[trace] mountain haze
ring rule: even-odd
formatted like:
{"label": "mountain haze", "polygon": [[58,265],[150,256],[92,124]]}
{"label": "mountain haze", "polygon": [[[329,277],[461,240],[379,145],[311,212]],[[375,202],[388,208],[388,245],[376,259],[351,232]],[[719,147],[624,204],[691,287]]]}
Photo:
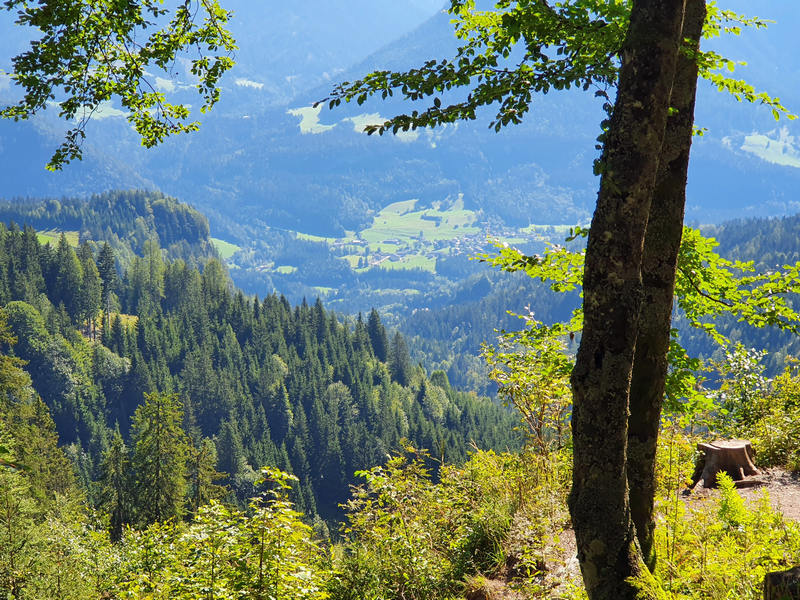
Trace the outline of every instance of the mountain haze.
{"label": "mountain haze", "polygon": [[[158,189],[200,208],[208,216],[213,234],[250,247],[263,243],[272,248],[293,231],[339,239],[370,226],[384,207],[417,198],[420,209],[462,198],[464,208],[474,213],[476,227],[587,223],[591,213],[598,185],[591,171],[602,110],[593,94],[571,91],[536,98],[524,123],[495,133],[486,127],[492,113],[486,110],[477,121],[392,136],[368,137],[359,132],[365,124],[409,108],[396,98],[341,107],[333,111],[310,105],[327,96],[335,82],[354,79],[374,69],[406,69],[430,57],[450,56],[455,45],[449,16],[432,1],[333,4],[320,2],[271,6],[239,0],[227,4],[237,14],[232,26],[240,41],[236,67],[223,81],[223,97],[196,134],[171,139],[158,149],[144,150],[120,113],[109,107],[89,128],[84,160],[54,174],[41,170],[64,129],[51,112],[26,123],[0,123],[1,197],[82,195],[123,188]],[[704,224],[741,216],[789,214],[800,209],[795,190],[800,186],[800,152],[797,121],[774,121],[767,110],[737,102],[702,83],[698,100],[697,123],[709,131],[695,140],[688,190],[687,220]],[[767,31],[744,31],[742,35],[709,42],[724,54],[750,62],[740,73],[757,87],[779,95],[789,108],[800,109],[800,90],[791,83],[800,69],[795,31],[798,15],[788,0],[774,0],[759,6],[759,15],[777,20]],[[247,291],[265,293],[281,288],[279,278],[251,279]],[[186,99],[186,75],[179,74],[174,81],[157,81]],[[19,44],[19,32],[12,30],[0,47],[9,50]],[[0,82],[0,97],[13,92],[6,79]],[[737,2],[732,7],[748,10],[749,3]],[[331,286],[327,283],[306,281],[305,285]]]}

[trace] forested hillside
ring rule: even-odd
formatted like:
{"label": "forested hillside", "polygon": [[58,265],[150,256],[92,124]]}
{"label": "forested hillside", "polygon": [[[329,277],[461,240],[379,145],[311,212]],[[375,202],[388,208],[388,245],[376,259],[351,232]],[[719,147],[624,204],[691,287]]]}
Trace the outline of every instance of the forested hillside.
{"label": "forested hillside", "polygon": [[[452,383],[458,387],[487,391],[495,388],[486,376],[487,367],[479,355],[482,342],[494,343],[500,330],[514,331],[524,328],[524,322],[515,316],[533,314],[537,320],[547,323],[567,320],[571,310],[580,304],[576,293],[567,294],[555,293],[545,284],[522,275],[490,270],[465,277],[443,301],[438,301],[431,294],[418,304],[429,303],[430,308],[415,311],[399,321],[399,328],[407,336],[414,357],[424,363],[446,371]],[[719,255],[732,261],[752,262],[752,268],[758,273],[774,272],[786,265],[793,265],[800,260],[800,215],[777,218],[740,219],[702,228],[703,234],[716,240]],[[796,356],[800,351],[798,335],[775,328],[753,328],[727,315],[722,315],[716,321],[719,330],[732,340],[750,348],[769,351],[762,359],[768,375],[775,376],[786,368],[786,356]],[[724,352],[707,334],[689,326],[681,311],[675,311],[674,324],[680,332],[681,342],[691,355],[722,360]],[[580,240],[569,243],[570,251],[580,251]],[[568,350],[574,352],[577,344],[574,340]]]}
{"label": "forested hillside", "polygon": [[740,219],[725,222],[719,225],[703,227],[704,234],[716,238],[720,244],[719,249],[720,253],[733,259],[746,260],[753,260],[758,268],[768,269],[794,263],[800,260],[800,213],[795,215],[776,218],[762,218]]}
{"label": "forested hillside", "polygon": [[241,501],[251,496],[259,467],[270,464],[297,475],[296,501],[306,512],[329,518],[335,517],[356,471],[380,463],[404,438],[448,461],[464,461],[471,441],[483,448],[517,447],[514,418],[508,411],[474,395],[454,391],[443,372],[427,373],[411,362],[404,337],[388,335],[374,310],[366,319],[344,320],[325,310],[320,301],[293,307],[283,297],[249,298],[233,288],[220,262],[211,258],[201,271],[181,260],[167,262],[155,240],[146,241],[144,257],[135,257],[124,274],[115,272],[113,251],[106,243],[96,253],[85,240],[76,251],[62,234],[57,245],[41,244],[32,228],[3,227],[0,231],[0,301],[17,342],[10,351],[24,361],[34,388],[50,409],[60,440],[74,460],[92,501],[101,501],[96,483],[105,472],[101,466],[113,450],[116,429],[134,452],[130,458],[136,464],[143,424],[138,410],[146,394],[180,425],[188,454],[206,449],[205,464],[224,473],[223,481]]}
{"label": "forested hillside", "polygon": [[[249,298],[232,289],[218,261],[210,260],[202,272],[179,261],[167,262],[153,241],[122,276],[100,266],[114,263],[110,246],[102,245],[97,256],[87,242],[75,250],[63,235],[55,248],[40,243],[33,228],[0,227],[0,386],[0,588],[14,598],[227,598],[237,596],[324,600],[383,598],[446,600],[481,598],[582,598],[566,506],[572,453],[566,421],[569,412],[568,371],[553,370],[546,354],[518,363],[517,383],[507,380],[504,393],[528,412],[529,445],[521,454],[475,450],[462,466],[440,466],[436,458],[461,462],[469,438],[479,446],[518,447],[509,435],[516,419],[485,400],[452,390],[442,370],[427,376],[410,362],[403,337],[387,335],[375,310],[365,317],[341,321],[318,302],[292,307],[283,297]],[[793,520],[770,507],[767,499],[745,504],[730,480],[719,474],[722,491],[683,501],[699,442],[719,434],[752,439],[760,466],[798,466],[797,369],[790,369],[758,390],[747,373],[728,373],[720,396],[711,393],[707,404],[670,405],[658,454],[658,568],[655,577],[675,597],[722,597],[735,585],[741,598],[758,598],[764,572],[798,562],[800,531]],[[377,465],[359,472],[361,485],[346,492],[347,471],[369,462]],[[477,288],[497,285],[477,278],[451,299],[466,300]],[[429,333],[446,334],[431,312],[418,320]],[[575,300],[565,295],[546,314],[555,319]],[[767,481],[770,493],[786,493],[788,473],[783,480]],[[514,396],[510,389],[519,383],[541,392]],[[687,423],[702,424],[704,437],[687,433]],[[298,479],[273,468],[257,468],[264,461],[294,472]],[[493,292],[482,306],[488,311],[501,301]],[[416,445],[428,444],[431,454],[400,441],[403,434]],[[338,537],[329,517],[345,518]],[[334,512],[333,500],[344,501],[344,512]],[[698,579],[696,565],[703,563],[707,571]],[[295,512],[290,497],[308,512]]]}
{"label": "forested hillside", "polygon": [[568,320],[571,312],[579,303],[578,294],[555,294],[543,283],[521,274],[512,274],[489,270],[465,279],[446,300],[428,309],[418,310],[401,321],[400,330],[408,337],[413,356],[425,364],[446,371],[451,383],[457,387],[486,393],[495,391],[496,387],[489,379],[486,363],[479,355],[483,343],[494,343],[502,331],[516,331],[525,327],[525,322],[519,317],[533,314],[539,320],[549,323]]}
{"label": "forested hillside", "polygon": [[0,202],[0,222],[15,222],[21,226],[29,225],[40,231],[52,230],[76,233],[79,242],[101,240],[109,243],[123,265],[129,265],[135,255],[143,255],[148,240],[155,240],[164,250],[168,258],[182,260],[193,263],[217,256],[209,237],[209,225],[206,217],[185,203],[157,192],[137,191],[113,191],[84,198],[36,199],[22,198]]}

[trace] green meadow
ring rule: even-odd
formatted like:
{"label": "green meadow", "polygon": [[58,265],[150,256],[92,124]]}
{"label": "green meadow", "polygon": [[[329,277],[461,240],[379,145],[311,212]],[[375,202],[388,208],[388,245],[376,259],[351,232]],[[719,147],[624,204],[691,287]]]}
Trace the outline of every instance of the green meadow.
{"label": "green meadow", "polygon": [[37,236],[40,243],[45,244],[49,243],[54,247],[57,245],[62,233],[64,234],[68,243],[73,247],[77,247],[79,244],[79,231],[61,231],[53,229],[51,230],[41,231],[37,231]]}
{"label": "green meadow", "polygon": [[226,241],[214,237],[210,238],[212,243],[222,259],[226,260],[230,259],[233,255],[241,249],[241,247]]}
{"label": "green meadow", "polygon": [[360,237],[371,245],[396,240],[407,244],[416,241],[428,241],[447,240],[466,235],[473,235],[479,233],[480,229],[474,226],[477,218],[473,211],[464,209],[463,201],[459,198],[444,209],[442,203],[434,203],[433,207],[417,210],[418,200],[408,200],[391,204],[382,209],[374,218],[371,226],[361,232]]}
{"label": "green meadow", "polygon": [[[416,198],[389,204],[373,216],[371,224],[361,231],[347,231],[344,238],[332,238],[295,231],[297,239],[325,244],[331,247],[339,258],[347,262],[351,269],[360,272],[375,268],[390,270],[403,270],[420,269],[435,273],[437,256],[443,251],[437,247],[439,242],[449,242],[458,238],[472,238],[466,250],[485,229],[478,225],[478,215],[473,211],[465,208],[463,199],[460,195],[457,199],[434,202],[424,208]],[[562,240],[569,234],[569,227],[562,225],[531,225],[517,230],[506,230],[495,240],[512,245],[521,245],[534,240]],[[294,268],[284,265],[270,268],[274,272],[288,274],[294,272]]]}

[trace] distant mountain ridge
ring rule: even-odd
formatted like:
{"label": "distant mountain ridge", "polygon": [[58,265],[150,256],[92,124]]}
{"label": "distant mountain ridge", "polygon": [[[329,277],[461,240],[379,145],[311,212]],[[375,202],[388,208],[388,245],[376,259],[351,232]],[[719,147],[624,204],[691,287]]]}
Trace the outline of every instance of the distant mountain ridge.
{"label": "distant mountain ridge", "polygon": [[[70,165],[63,173],[49,174],[40,169],[54,147],[61,128],[51,114],[28,123],[0,123],[0,161],[5,176],[0,184],[0,197],[82,195],[123,188],[159,189],[204,210],[216,232],[243,243],[270,238],[283,229],[334,237],[363,228],[386,205],[415,198],[426,205],[462,194],[467,208],[478,213],[481,224],[496,221],[511,225],[586,223],[592,213],[597,183],[591,169],[601,114],[599,102],[589,94],[570,92],[536,98],[524,123],[495,134],[487,129],[487,120],[377,139],[357,132],[365,123],[404,108],[395,100],[314,112],[309,105],[326,96],[334,82],[357,77],[374,68],[410,68],[425,58],[450,55],[455,42],[449,15],[435,12],[435,3],[362,3],[338,10],[336,4],[280,5],[272,12],[257,4],[237,0],[229,4],[237,13],[240,38],[239,69],[224,81],[223,99],[196,134],[174,139],[153,150],[143,150],[123,119],[110,113],[90,126],[85,163]],[[788,214],[800,208],[795,190],[800,189],[800,126],[795,122],[774,123],[764,110],[739,104],[702,84],[696,122],[710,131],[695,140],[688,192],[687,219],[695,223],[717,222],[739,216]],[[752,59],[742,75],[800,110],[800,92],[785,82],[800,70],[800,53],[788,51],[796,44],[797,13],[786,0],[774,0],[760,8],[780,21],[766,32],[746,31],[738,38],[712,42],[729,56]],[[267,34],[279,29],[274,40]]]}

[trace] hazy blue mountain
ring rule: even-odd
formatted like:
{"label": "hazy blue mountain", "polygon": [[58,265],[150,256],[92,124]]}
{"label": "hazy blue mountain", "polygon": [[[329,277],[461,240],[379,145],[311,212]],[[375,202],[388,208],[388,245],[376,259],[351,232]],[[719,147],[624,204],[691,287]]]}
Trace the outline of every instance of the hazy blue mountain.
{"label": "hazy blue mountain", "polygon": [[[510,224],[579,222],[589,219],[597,185],[591,171],[601,112],[592,94],[568,93],[537,99],[525,123],[496,135],[487,128],[488,119],[396,137],[369,138],[357,132],[364,123],[403,109],[397,100],[316,112],[309,105],[326,95],[335,81],[351,79],[377,68],[406,68],[428,57],[448,55],[454,44],[448,15],[435,12],[437,1],[331,3],[317,2],[277,5],[235,0],[227,4],[238,13],[234,26],[240,40],[237,69],[226,78],[223,99],[198,134],[173,139],[157,150],[143,151],[123,118],[112,114],[91,125],[85,161],[53,176],[38,170],[56,143],[61,125],[50,115],[30,123],[0,123],[0,160],[4,173],[0,196],[80,194],[122,187],[155,187],[200,207],[210,215],[212,227],[240,238],[266,226],[333,235],[369,222],[372,212],[391,202],[413,198],[428,202],[463,193],[466,206]],[[737,103],[704,85],[700,94],[697,123],[710,131],[695,143],[690,181],[688,219],[706,223],[751,214],[784,214],[798,209],[795,193],[800,173],[797,122],[774,122],[768,112]],[[744,32],[741,37],[718,43],[727,54],[751,61],[741,73],[757,86],[780,94],[787,105],[800,109],[796,28],[798,17],[789,0],[773,0],[758,6],[764,15],[779,21],[766,32]],[[247,234],[235,226],[244,222],[251,228]]]}
{"label": "hazy blue mountain", "polygon": [[[240,44],[235,56],[237,64],[229,76],[230,95],[235,95],[236,90],[258,90],[258,96],[244,94],[237,101],[259,98],[258,104],[289,101],[294,95],[324,81],[333,81],[344,69],[417,26],[442,7],[444,0],[308,0],[294,3],[259,0],[225,0],[224,6],[235,13],[229,27]],[[13,26],[13,13],[1,12],[0,19],[0,68],[8,68],[9,57],[23,49],[30,33],[27,29]],[[179,88],[189,82],[185,61],[181,58],[174,67],[177,76],[173,83]],[[162,74],[161,84],[169,87]]]}
{"label": "hazy blue mountain", "polygon": [[[537,98],[524,124],[496,133],[488,129],[489,112],[476,122],[399,136],[367,137],[358,131],[366,123],[408,108],[396,99],[315,111],[311,103],[327,96],[335,82],[356,78],[374,69],[407,69],[430,57],[449,56],[455,45],[448,15],[436,11],[437,2],[361,2],[341,11],[322,2],[277,6],[239,0],[228,3],[240,17],[233,25],[241,41],[237,67],[225,80],[222,100],[196,134],[173,139],[155,150],[143,149],[125,121],[110,110],[90,127],[85,159],[54,175],[41,170],[64,129],[52,113],[29,123],[0,123],[0,197],[81,195],[128,187],[158,189],[200,208],[209,218],[213,236],[239,242],[253,259],[231,272],[239,287],[263,295],[276,289],[297,301],[325,293],[325,303],[347,313],[378,306],[400,326],[406,313],[419,311],[406,330],[410,334],[428,321],[441,328],[471,313],[486,315],[484,330],[457,330],[466,357],[502,318],[502,302],[519,311],[528,291],[494,298],[476,293],[466,304],[455,301],[469,276],[479,277],[484,265],[463,266],[470,249],[437,264],[434,272],[357,271],[324,245],[298,240],[283,230],[338,236],[369,224],[377,212],[390,203],[417,198],[421,207],[463,195],[465,208],[475,211],[481,224],[500,222],[517,228],[529,224],[570,224],[589,221],[598,186],[591,169],[602,112],[592,93],[568,92]],[[797,121],[774,121],[768,110],[735,101],[703,84],[698,98],[697,123],[709,131],[695,140],[689,181],[687,219],[694,223],[717,223],[732,218],[800,213],[800,126]],[[759,15],[777,20],[767,31],[744,31],[741,36],[711,42],[725,55],[750,62],[739,74],[759,88],[780,95],[785,104],[800,113],[800,42],[796,32],[800,19],[792,0],[766,0],[758,5]],[[472,372],[475,365],[455,362],[420,342],[419,356],[450,370]],[[437,297],[458,305],[448,317],[437,311]],[[0,50],[21,40],[2,36],[7,26],[0,24]],[[748,10],[750,3],[738,0],[733,7]],[[0,97],[11,90],[0,78]]]}

